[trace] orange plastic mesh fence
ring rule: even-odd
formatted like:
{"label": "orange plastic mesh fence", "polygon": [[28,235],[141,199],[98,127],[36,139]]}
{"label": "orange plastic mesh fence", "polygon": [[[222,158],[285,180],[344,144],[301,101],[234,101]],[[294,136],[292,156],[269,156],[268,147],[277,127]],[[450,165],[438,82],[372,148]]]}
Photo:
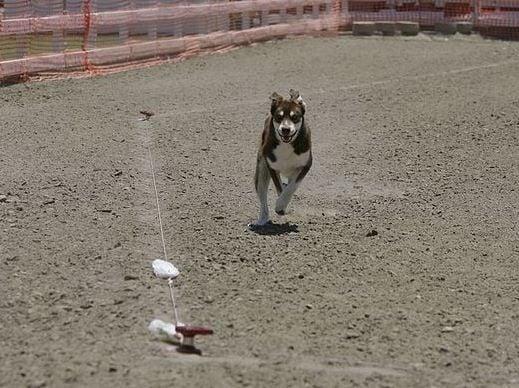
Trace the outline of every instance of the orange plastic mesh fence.
{"label": "orange plastic mesh fence", "polygon": [[338,32],[349,28],[353,21],[413,21],[426,28],[442,22],[461,21],[471,22],[481,32],[503,38],[516,38],[519,30],[519,0],[246,0],[240,1],[212,0],[0,0],[0,81],[31,74],[75,72],[104,72],[168,58],[181,58],[205,51],[218,51],[257,41],[288,36]]}

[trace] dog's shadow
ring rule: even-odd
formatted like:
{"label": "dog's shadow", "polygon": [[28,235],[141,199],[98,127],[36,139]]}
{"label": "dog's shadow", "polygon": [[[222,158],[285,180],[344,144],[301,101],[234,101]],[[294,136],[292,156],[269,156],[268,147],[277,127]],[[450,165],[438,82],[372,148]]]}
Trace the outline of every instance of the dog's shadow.
{"label": "dog's shadow", "polygon": [[257,234],[262,235],[282,235],[292,233],[299,233],[298,225],[287,222],[282,224],[277,224],[270,222],[265,225],[257,225],[251,224],[248,226],[249,230]]}

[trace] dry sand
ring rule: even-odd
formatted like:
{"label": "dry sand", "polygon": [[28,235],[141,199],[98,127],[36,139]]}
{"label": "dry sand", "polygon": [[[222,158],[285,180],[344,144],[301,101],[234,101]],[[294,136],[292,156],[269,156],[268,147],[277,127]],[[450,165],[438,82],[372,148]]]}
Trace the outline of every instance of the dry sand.
{"label": "dry sand", "polygon": [[[519,213],[519,44],[470,38],[419,38],[322,38],[274,42],[183,62],[103,77],[25,84],[1,88],[0,204],[0,386],[19,387],[196,387],[495,386],[519,384]],[[297,87],[308,101],[307,119],[314,133],[314,165],[285,216],[272,218],[279,225],[262,234],[250,233],[245,226],[257,216],[258,207],[252,183],[255,152],[272,91],[284,92]],[[172,346],[153,340],[146,329],[151,318],[171,319],[166,284],[154,278],[149,264],[162,253],[145,144],[152,146],[170,259],[182,270],[176,287],[183,321],[213,326],[216,335],[198,341],[204,357],[179,355]],[[138,121],[143,108],[156,114],[147,122]]]}

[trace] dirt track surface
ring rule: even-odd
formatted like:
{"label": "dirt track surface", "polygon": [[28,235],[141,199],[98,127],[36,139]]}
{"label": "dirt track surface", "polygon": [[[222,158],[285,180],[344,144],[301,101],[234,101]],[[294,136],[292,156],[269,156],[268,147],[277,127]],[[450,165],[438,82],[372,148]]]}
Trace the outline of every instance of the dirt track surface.
{"label": "dirt track surface", "polygon": [[[519,213],[519,44],[475,39],[443,39],[421,37],[410,39],[310,39],[269,43],[224,54],[105,77],[19,85],[0,89],[2,123],[0,149],[0,286],[0,386],[221,387],[244,386],[495,386],[519,384]],[[245,228],[257,215],[258,207],[252,184],[254,156],[271,92],[285,93],[292,87],[300,89],[308,104],[307,119],[314,130],[314,165],[284,218],[272,218],[279,225],[260,235]],[[204,357],[178,355],[175,347],[153,340],[146,328],[152,318],[171,319],[166,284],[152,277],[151,260],[162,256],[146,144],[152,149],[170,259],[182,270],[176,288],[182,321],[213,326],[216,335],[198,341]],[[156,113],[148,122],[139,121],[142,108]]]}

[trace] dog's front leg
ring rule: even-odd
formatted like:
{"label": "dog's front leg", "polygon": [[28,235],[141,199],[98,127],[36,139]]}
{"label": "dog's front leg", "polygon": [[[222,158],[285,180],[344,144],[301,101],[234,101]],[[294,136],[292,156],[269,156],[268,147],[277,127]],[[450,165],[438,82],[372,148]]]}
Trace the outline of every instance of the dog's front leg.
{"label": "dog's front leg", "polygon": [[281,180],[279,172],[276,171],[269,167],[268,167],[271,178],[273,182],[278,196],[282,193],[283,187],[284,185]]}
{"label": "dog's front leg", "polygon": [[270,181],[271,176],[270,175],[269,168],[265,159],[263,156],[258,156],[256,167],[255,180],[255,185],[256,191],[260,204],[260,212],[258,220],[255,225],[262,226],[268,223],[269,219],[268,202],[267,203],[268,195],[268,189]]}
{"label": "dog's front leg", "polygon": [[282,192],[277,199],[275,207],[275,210],[278,215],[285,215],[286,209],[293,195],[301,182],[296,180],[296,177],[289,177],[288,184],[284,187]]}
{"label": "dog's front leg", "polygon": [[293,175],[289,177],[288,184],[284,187],[282,192],[279,196],[276,202],[275,210],[278,215],[284,215],[287,207],[293,195],[308,172],[311,166],[311,160],[308,164],[301,169],[296,171]]}

